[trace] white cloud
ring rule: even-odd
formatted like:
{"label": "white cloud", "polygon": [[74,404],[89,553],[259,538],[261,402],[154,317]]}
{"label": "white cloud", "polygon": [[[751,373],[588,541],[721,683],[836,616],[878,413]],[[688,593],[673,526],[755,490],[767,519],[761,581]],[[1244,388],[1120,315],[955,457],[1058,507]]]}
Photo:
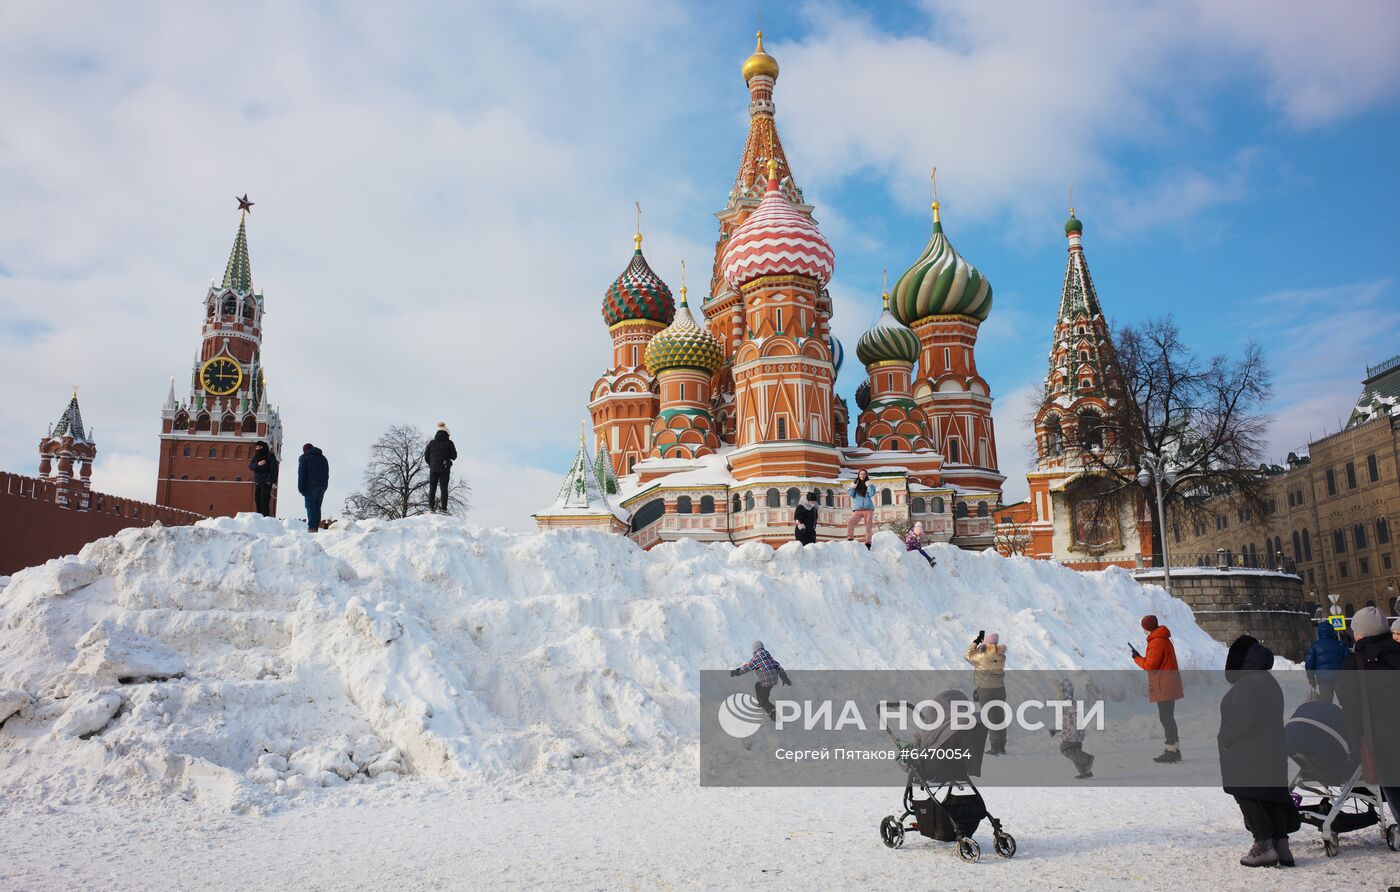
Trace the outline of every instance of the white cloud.
{"label": "white cloud", "polygon": [[1036,455],[1033,430],[1028,421],[1042,394],[1039,384],[1027,384],[996,397],[993,409],[993,421],[996,433],[998,458],[1001,473],[1007,478],[1003,486],[1003,501],[1010,504],[1027,499],[1029,494],[1026,474],[1033,468]]}

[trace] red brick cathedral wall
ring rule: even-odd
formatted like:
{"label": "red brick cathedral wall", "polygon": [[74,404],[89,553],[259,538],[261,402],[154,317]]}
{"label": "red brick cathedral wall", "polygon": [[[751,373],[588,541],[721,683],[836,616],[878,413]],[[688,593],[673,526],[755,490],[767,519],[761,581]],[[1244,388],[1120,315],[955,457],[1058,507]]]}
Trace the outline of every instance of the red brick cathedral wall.
{"label": "red brick cathedral wall", "polygon": [[10,575],[24,568],[41,564],[50,559],[77,552],[87,543],[116,533],[124,528],[150,525],[158,521],[167,526],[188,525],[202,519],[201,515],[95,492],[88,494],[90,509],[83,512],[56,504],[54,483],[42,479],[0,472],[0,575]]}

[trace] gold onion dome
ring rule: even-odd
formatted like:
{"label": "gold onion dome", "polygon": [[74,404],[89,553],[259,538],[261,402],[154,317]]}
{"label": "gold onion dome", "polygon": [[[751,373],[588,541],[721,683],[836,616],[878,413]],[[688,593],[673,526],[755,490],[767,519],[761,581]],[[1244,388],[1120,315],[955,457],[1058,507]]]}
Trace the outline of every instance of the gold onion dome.
{"label": "gold onion dome", "polygon": [[887,291],[883,296],[884,308],[876,324],[862,335],[857,343],[857,356],[863,365],[870,366],[886,362],[898,362],[912,364],[918,360],[921,352],[921,343],[917,335],[908,327],[897,320],[890,311],[890,298]]}
{"label": "gold onion dome", "polygon": [[775,58],[770,55],[764,50],[762,42],[763,34],[760,30],[757,34],[757,47],[754,53],[744,62],[741,70],[743,78],[746,83],[756,76],[761,75],[777,80],[779,72],[779,65]]}
{"label": "gold onion dome", "polygon": [[664,371],[681,368],[689,368],[704,371],[712,375],[719,369],[723,359],[722,349],[718,341],[704,328],[697,324],[688,306],[686,286],[682,285],[680,306],[676,309],[674,321],[650,340],[644,356],[647,369],[654,377]]}
{"label": "gold onion dome", "polygon": [[932,205],[934,223],[931,238],[918,259],[895,283],[891,305],[892,314],[900,322],[909,327],[928,317],[951,315],[965,316],[981,323],[988,317],[992,303],[992,290],[989,283],[978,270],[965,260],[948,241],[941,224],[939,203],[935,200]]}

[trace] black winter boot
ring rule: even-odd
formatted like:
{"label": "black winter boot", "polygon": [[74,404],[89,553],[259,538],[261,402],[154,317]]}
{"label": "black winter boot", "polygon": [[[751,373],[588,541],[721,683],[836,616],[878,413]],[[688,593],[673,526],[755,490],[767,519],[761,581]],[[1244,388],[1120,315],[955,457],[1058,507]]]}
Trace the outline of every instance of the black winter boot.
{"label": "black winter boot", "polygon": [[1283,867],[1292,867],[1296,866],[1296,862],[1289,846],[1287,837],[1273,839],[1274,846],[1278,857],[1278,864]]}
{"label": "black winter boot", "polygon": [[1182,757],[1178,745],[1174,744],[1167,744],[1163,753],[1154,758],[1153,762],[1165,764],[1177,763],[1181,761]]}

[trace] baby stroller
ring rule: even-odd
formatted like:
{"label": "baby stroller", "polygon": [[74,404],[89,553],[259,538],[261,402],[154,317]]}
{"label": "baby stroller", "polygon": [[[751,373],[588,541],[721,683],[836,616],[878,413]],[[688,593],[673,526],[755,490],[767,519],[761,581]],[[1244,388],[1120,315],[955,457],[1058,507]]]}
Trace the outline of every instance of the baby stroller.
{"label": "baby stroller", "polygon": [[[994,832],[994,849],[1001,857],[1012,858],[1018,849],[1014,837],[1002,829],[1001,822],[989,813],[982,795],[971,780],[971,775],[979,774],[987,730],[979,723],[971,729],[953,731],[946,720],[942,726],[919,736],[912,745],[903,743],[885,728],[900,750],[899,761],[907,768],[907,778],[903,794],[903,812],[898,818],[888,814],[880,823],[881,840],[891,849],[903,846],[906,831],[916,831],[926,837],[945,842],[956,842],[958,855],[963,861],[976,862],[981,858],[981,848],[973,836],[984,818],[988,820]],[[948,691],[935,698],[943,704],[947,716],[952,701],[968,699],[960,692]],[[968,753],[968,759],[939,753]],[[915,798],[916,785],[926,798]],[[916,820],[907,827],[904,822],[911,816]]]}
{"label": "baby stroller", "polygon": [[[1373,788],[1364,783],[1358,758],[1351,753],[1346,737],[1346,718],[1341,708],[1331,703],[1309,702],[1300,705],[1285,725],[1285,744],[1289,757],[1299,766],[1290,784],[1303,821],[1318,828],[1328,857],[1339,855],[1339,835],[1356,831],[1381,823],[1385,814],[1383,794],[1379,787]],[[1400,828],[1391,823],[1384,831],[1387,844],[1393,850],[1400,850]],[[1305,794],[1320,797],[1311,803],[1302,800]]]}

